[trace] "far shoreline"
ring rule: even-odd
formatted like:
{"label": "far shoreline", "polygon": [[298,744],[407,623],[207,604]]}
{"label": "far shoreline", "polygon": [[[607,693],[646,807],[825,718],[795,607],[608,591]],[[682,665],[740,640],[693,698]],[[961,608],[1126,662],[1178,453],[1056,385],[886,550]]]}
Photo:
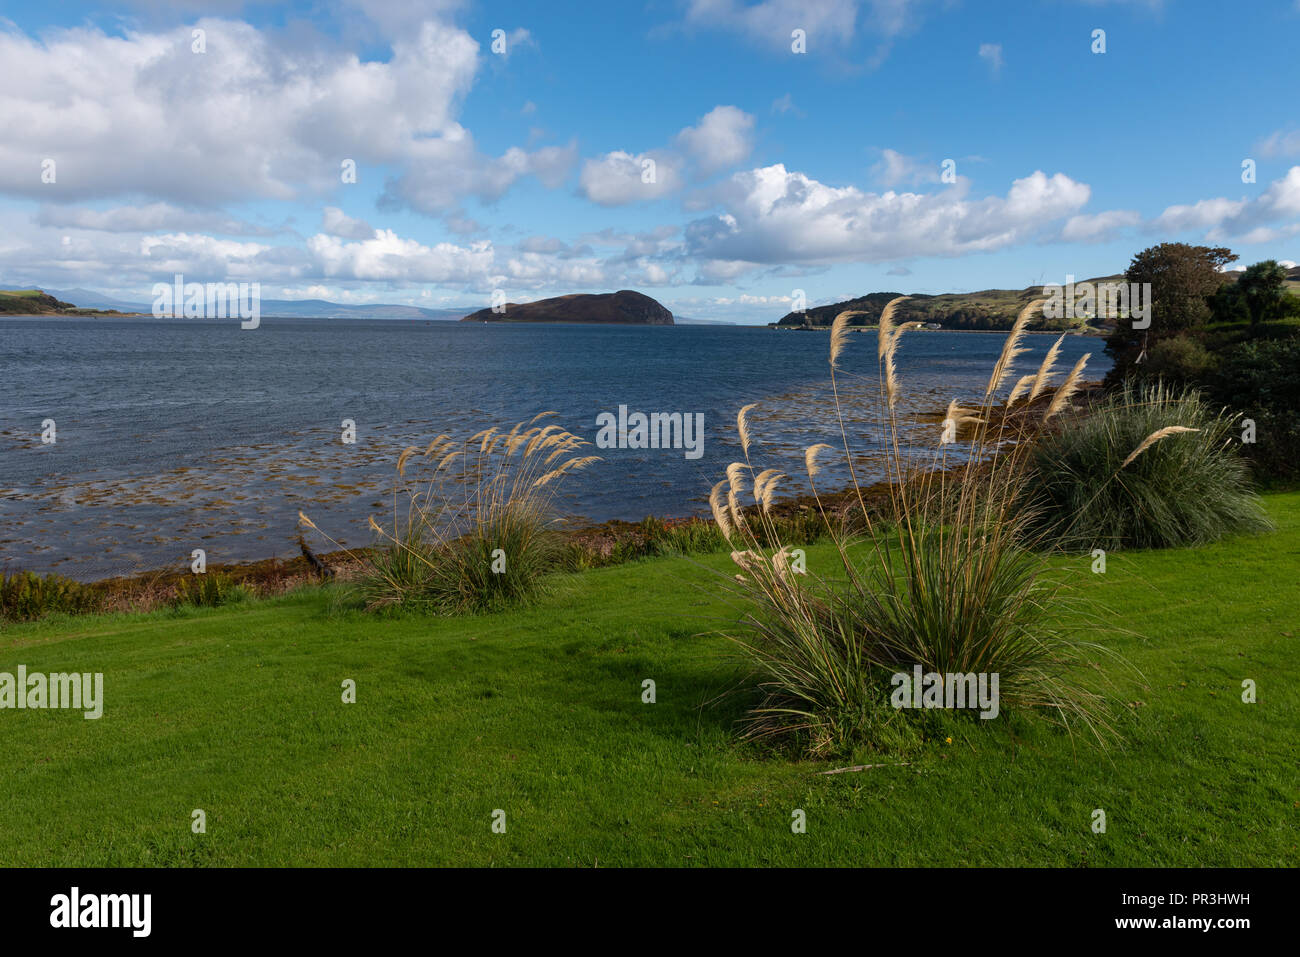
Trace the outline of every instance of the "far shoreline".
{"label": "far shoreline", "polygon": [[[746,323],[717,320],[699,320],[669,323],[556,321],[552,320],[479,320],[439,318],[400,317],[307,316],[266,314],[259,317],[259,321],[372,322],[408,323],[414,325],[444,324],[450,327],[464,324],[519,327],[560,326],[576,327],[663,328],[747,329],[783,332],[830,332],[830,325],[782,326],[776,323]],[[26,314],[0,313],[0,320],[38,320],[68,318],[107,319],[155,319],[192,323],[240,321],[238,317],[216,318],[200,317],[156,316],[151,313],[86,310]],[[907,324],[900,327],[910,333],[1006,334],[1012,327],[983,329],[943,327],[934,329]],[[1109,334],[1106,328],[1088,327],[1084,329],[1025,329],[1023,335],[1065,335],[1099,338]],[[850,326],[849,333],[876,333],[879,326]]]}
{"label": "far shoreline", "polygon": [[[906,325],[898,327],[908,332],[929,333],[993,334],[1004,335],[1010,331],[1011,327],[992,329],[972,329],[943,327],[935,329]],[[1085,329],[1052,330],[1048,329],[1024,329],[1023,335],[1072,335],[1082,337],[1105,337],[1108,333],[1108,329],[1089,327]],[[770,323],[762,328],[785,332],[830,332],[830,325],[803,326],[781,326]],[[849,333],[859,333],[878,332],[879,326],[853,326],[848,329]]]}

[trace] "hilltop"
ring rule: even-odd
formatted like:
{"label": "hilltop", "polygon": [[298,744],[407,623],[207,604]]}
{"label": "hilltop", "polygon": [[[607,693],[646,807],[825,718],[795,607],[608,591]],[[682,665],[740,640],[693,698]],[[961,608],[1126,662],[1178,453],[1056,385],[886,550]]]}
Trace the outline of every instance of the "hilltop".
{"label": "hilltop", "polygon": [[[1019,313],[1028,303],[1043,296],[1041,284],[1020,290],[996,289],[935,295],[915,294],[898,306],[895,312],[895,321],[937,323],[948,329],[997,330],[1009,328]],[[804,313],[789,312],[774,325],[785,328],[815,328],[829,326],[841,311],[860,310],[866,314],[853,317],[849,325],[866,326],[875,325],[883,308],[891,300],[905,294],[900,292],[876,292],[861,297],[807,309]],[[1083,320],[1050,321],[1039,316],[1030,328],[1085,328]],[[1122,274],[1088,279],[1092,283],[1124,281]]]}
{"label": "hilltop", "polygon": [[[992,289],[970,292],[933,295],[914,294],[896,309],[895,318],[901,322],[937,323],[948,329],[1004,330],[1009,328],[1021,310],[1030,302],[1043,297],[1042,284],[1019,289]],[[856,298],[808,309],[802,313],[789,312],[773,325],[780,328],[827,328],[841,311],[860,310],[866,314],[850,319],[851,326],[875,325],[884,306],[893,299],[905,294],[900,292],[875,292]],[[1042,330],[1076,328],[1084,332],[1090,327],[1082,320],[1049,320],[1040,316],[1031,321],[1030,328]],[[1300,294],[1300,266],[1288,268],[1287,289]],[[1125,281],[1122,273],[1083,280],[1094,284]],[[1240,274],[1236,272],[1227,272],[1223,274],[1224,282],[1235,282]]]}
{"label": "hilltop", "polygon": [[495,312],[491,309],[482,309],[464,317],[462,321],[612,324],[674,325],[672,312],[652,298],[630,289],[607,294],[573,294],[522,304],[506,303],[502,312]]}
{"label": "hilltop", "polygon": [[1285,285],[1288,291],[1296,294],[1300,294],[1300,265],[1288,269]]}
{"label": "hilltop", "polygon": [[[80,315],[87,316],[106,314],[100,310],[76,306],[39,289],[16,289],[14,290],[0,290],[0,315]],[[110,309],[110,314],[123,314]]]}

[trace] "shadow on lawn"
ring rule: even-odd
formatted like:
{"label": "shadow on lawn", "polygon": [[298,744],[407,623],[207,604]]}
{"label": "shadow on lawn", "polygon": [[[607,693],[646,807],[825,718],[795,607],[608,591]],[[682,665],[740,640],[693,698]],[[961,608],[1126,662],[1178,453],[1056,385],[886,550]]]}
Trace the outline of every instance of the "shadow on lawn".
{"label": "shadow on lawn", "polygon": [[[609,655],[593,656],[586,664],[591,678],[574,675],[574,683],[588,689],[601,688],[600,695],[588,695],[587,705],[605,718],[624,718],[661,738],[677,741],[694,741],[712,732],[730,738],[757,694],[754,680],[741,663],[725,661],[702,649],[696,655],[678,654],[670,660],[639,653],[616,657]],[[653,681],[654,703],[646,703],[647,681]]]}

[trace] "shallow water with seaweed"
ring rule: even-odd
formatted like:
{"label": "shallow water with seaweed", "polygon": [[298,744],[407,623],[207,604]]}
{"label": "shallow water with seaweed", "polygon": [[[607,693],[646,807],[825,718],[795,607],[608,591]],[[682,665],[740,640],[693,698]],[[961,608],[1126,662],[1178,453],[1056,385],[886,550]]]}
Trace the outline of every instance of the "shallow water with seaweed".
{"label": "shallow water with seaweed", "polygon": [[[803,447],[819,440],[839,444],[829,389],[826,334],[743,327],[524,325],[265,318],[258,330],[203,320],[29,318],[0,320],[0,568],[54,571],[84,580],[187,564],[193,548],[203,548],[211,563],[294,555],[300,508],[345,545],[368,544],[367,516],[390,511],[393,467],[400,450],[446,432],[461,439],[489,425],[506,426],[550,410],[558,423],[594,442],[602,412],[703,413],[703,455],[689,459],[683,449],[594,449],[604,460],[569,484],[561,505],[572,517],[595,521],[703,513],[708,489],[738,452],[734,416],[741,405],[758,402],[751,416],[755,465],[780,467],[791,476],[780,490],[789,496],[809,490],[800,465]],[[906,417],[980,396],[1005,334],[908,330],[898,354]],[[841,397],[849,424],[862,424],[852,446],[871,449],[876,395],[875,336],[855,333],[842,362]],[[1086,351],[1091,379],[1106,371],[1099,339],[1069,336],[1060,361],[1066,370]],[[919,452],[937,442],[938,424],[918,423],[906,436]],[[1031,335],[1020,368],[1035,366],[1054,339]],[[356,422],[356,443],[342,442],[344,419]],[[54,419],[56,442],[42,443],[43,421]],[[827,456],[826,483],[843,477]]]}

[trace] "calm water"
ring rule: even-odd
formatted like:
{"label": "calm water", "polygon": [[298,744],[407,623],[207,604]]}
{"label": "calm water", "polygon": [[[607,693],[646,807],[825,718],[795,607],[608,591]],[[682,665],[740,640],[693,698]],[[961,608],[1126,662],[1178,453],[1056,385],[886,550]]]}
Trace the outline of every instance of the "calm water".
{"label": "calm water", "polygon": [[[391,514],[392,467],[400,450],[446,432],[461,439],[489,425],[509,425],[551,409],[560,414],[553,420],[594,442],[597,414],[626,405],[630,411],[704,413],[704,457],[689,461],[682,450],[594,450],[606,460],[569,481],[561,504],[569,514],[596,521],[703,512],[708,489],[738,452],[734,414],[743,403],[760,402],[751,416],[756,467],[779,466],[793,477],[780,487],[790,495],[803,491],[801,449],[813,441],[839,441],[828,394],[827,334],[733,327],[528,326],[382,321],[265,319],[257,331],[220,321],[40,319],[0,319],[0,565],[89,579],[187,563],[192,548],[205,548],[209,563],[294,555],[299,508],[336,539],[350,546],[369,542],[365,516]],[[899,371],[910,412],[931,411],[981,393],[1004,335],[908,331],[901,340]],[[871,376],[842,380],[855,449],[874,446],[875,336],[862,333],[848,347],[846,366]],[[1106,371],[1099,340],[1068,337],[1062,351],[1065,370],[1089,350],[1092,378]],[[1019,371],[1035,366],[1052,338],[1033,335]],[[937,440],[939,426],[927,423],[913,433],[917,446]],[[344,418],[357,424],[356,444],[340,442]],[[56,420],[57,442],[40,442],[44,419]]]}

